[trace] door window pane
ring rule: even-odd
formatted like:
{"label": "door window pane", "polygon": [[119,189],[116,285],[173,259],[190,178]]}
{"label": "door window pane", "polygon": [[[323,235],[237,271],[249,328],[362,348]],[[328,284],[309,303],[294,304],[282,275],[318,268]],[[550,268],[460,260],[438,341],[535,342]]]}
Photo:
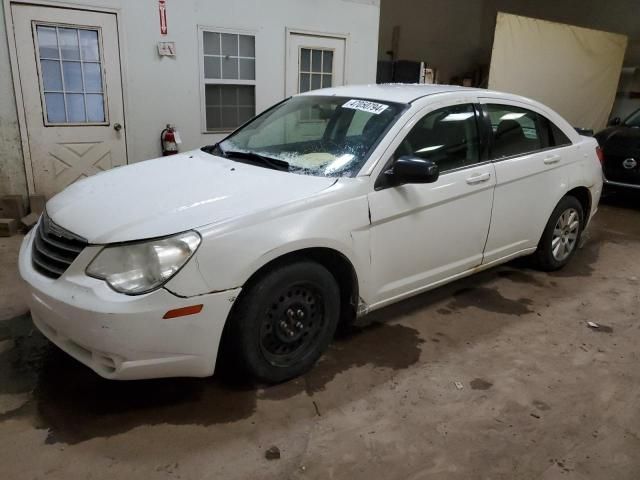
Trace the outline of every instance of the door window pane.
{"label": "door window pane", "polygon": [[529,110],[509,105],[489,104],[485,107],[491,123],[493,138],[490,155],[491,159],[495,159],[534,152],[546,147],[540,127],[540,120],[537,113]]}
{"label": "door window pane", "polygon": [[80,60],[80,53],[78,35],[77,29],[63,28],[58,28],[58,42],[59,40],[61,54],[63,59],[74,60]]}
{"label": "door window pane", "polygon": [[206,85],[205,90],[206,126],[207,130],[234,129],[255,115],[255,87],[252,85]]}
{"label": "door window pane", "polygon": [[64,100],[64,95],[61,93],[45,93],[45,97],[47,118],[48,122],[55,123],[61,123],[66,121],[65,109]]}
{"label": "door window pane", "polygon": [[81,62],[74,62],[62,61],[63,68],[64,84],[66,92],[83,92],[83,85],[81,67]]}
{"label": "door window pane", "polygon": [[80,94],[65,94],[68,122],[73,123],[86,122],[84,100],[84,95]]}
{"label": "door window pane", "polygon": [[51,27],[37,26],[37,33],[40,59],[41,58],[59,59],[58,42],[55,27]]}
{"label": "door window pane", "polygon": [[85,92],[102,92],[102,72],[99,63],[83,63],[84,77]]}
{"label": "door window pane", "polygon": [[85,96],[86,102],[87,121],[92,122],[103,122],[105,117],[104,114],[104,100],[102,94],[88,94]]}
{"label": "door window pane", "polygon": [[79,32],[81,53],[83,61],[88,62],[96,62],[100,60],[99,54],[98,39],[98,32],[95,30],[80,30]]}
{"label": "door window pane", "polygon": [[332,86],[333,60],[333,50],[302,48],[300,49],[299,70],[299,93]]}
{"label": "door window pane", "polygon": [[98,30],[52,26],[36,25],[36,31],[40,60],[39,64],[44,98],[45,119],[49,123],[101,123],[106,121],[103,75],[102,66],[100,59],[99,38]]}
{"label": "door window pane", "polygon": [[42,71],[42,75],[45,91],[63,91],[62,78],[60,68],[60,62],[57,60],[41,60]]}
{"label": "door window pane", "polygon": [[415,156],[433,161],[439,166],[441,172],[443,172],[479,163],[478,133],[474,110],[471,104],[446,107],[429,113],[418,122],[408,134],[395,152],[395,158],[406,155]]}

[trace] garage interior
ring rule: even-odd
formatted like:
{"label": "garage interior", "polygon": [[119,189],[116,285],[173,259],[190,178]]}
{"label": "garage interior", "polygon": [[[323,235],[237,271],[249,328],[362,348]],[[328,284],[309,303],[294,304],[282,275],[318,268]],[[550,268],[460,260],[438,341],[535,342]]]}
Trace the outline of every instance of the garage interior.
{"label": "garage interior", "polygon": [[[114,382],[101,378],[50,344],[31,324],[16,261],[23,235],[0,237],[0,470],[3,479],[91,479],[134,478],[154,479],[371,478],[408,479],[636,479],[640,477],[640,386],[639,351],[640,263],[635,260],[640,250],[640,190],[636,193],[610,191],[601,201],[599,211],[572,262],[563,270],[547,274],[529,268],[527,261],[516,261],[455,282],[366,316],[339,335],[314,369],[300,378],[275,386],[255,385],[235,378],[233,365],[226,365],[212,378]],[[378,75],[393,62],[423,62],[436,73],[439,82],[487,87],[497,13],[502,12],[625,35],[628,41],[610,116],[624,118],[640,106],[640,3],[636,0],[507,1],[381,0]],[[265,453],[276,447],[279,453],[275,462]]]}

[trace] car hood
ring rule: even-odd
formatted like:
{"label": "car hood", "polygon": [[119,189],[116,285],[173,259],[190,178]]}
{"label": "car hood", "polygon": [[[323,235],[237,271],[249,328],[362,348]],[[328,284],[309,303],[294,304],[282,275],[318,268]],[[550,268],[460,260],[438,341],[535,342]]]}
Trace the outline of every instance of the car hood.
{"label": "car hood", "polygon": [[198,149],[190,152],[146,161],[110,170],[74,183],[47,203],[47,212],[53,222],[92,243],[107,243],[136,240],[167,235],[234,218],[305,198],[333,185],[337,179],[289,173],[238,162],[211,155]]}
{"label": "car hood", "polygon": [[640,155],[640,128],[620,126],[618,127],[610,127],[596,134],[597,140],[607,155],[620,155],[635,156]]}

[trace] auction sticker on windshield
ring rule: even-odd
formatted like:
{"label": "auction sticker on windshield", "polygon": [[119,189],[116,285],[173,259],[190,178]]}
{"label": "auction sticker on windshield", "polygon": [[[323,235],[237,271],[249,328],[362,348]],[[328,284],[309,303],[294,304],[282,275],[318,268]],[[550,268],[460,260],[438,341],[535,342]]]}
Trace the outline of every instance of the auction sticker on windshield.
{"label": "auction sticker on windshield", "polygon": [[343,108],[347,108],[359,110],[375,114],[379,114],[388,108],[388,105],[383,104],[369,101],[352,99],[342,105]]}

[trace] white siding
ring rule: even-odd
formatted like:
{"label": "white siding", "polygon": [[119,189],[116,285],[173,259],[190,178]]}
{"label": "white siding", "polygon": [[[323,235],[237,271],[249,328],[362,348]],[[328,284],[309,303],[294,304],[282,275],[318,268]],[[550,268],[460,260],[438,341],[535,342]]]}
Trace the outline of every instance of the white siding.
{"label": "white siding", "polygon": [[[167,123],[176,125],[183,141],[181,151],[217,141],[222,135],[202,134],[198,26],[252,31],[256,38],[256,113],[283,99],[285,86],[286,28],[347,35],[347,47],[345,76],[346,83],[373,83],[375,79],[378,35],[379,0],[197,0],[167,0],[168,36],[160,36],[157,0],[67,0],[64,5],[76,4],[89,7],[118,9],[123,44],[121,48],[128,155],[130,163],[160,155],[159,134]],[[10,76],[3,74],[0,78],[0,145],[0,194],[9,192],[26,193],[19,138],[17,134],[14,94]],[[3,72],[8,72],[6,31],[3,17],[0,29],[0,60]],[[176,43],[177,57],[158,57],[157,41],[172,41]]]}

